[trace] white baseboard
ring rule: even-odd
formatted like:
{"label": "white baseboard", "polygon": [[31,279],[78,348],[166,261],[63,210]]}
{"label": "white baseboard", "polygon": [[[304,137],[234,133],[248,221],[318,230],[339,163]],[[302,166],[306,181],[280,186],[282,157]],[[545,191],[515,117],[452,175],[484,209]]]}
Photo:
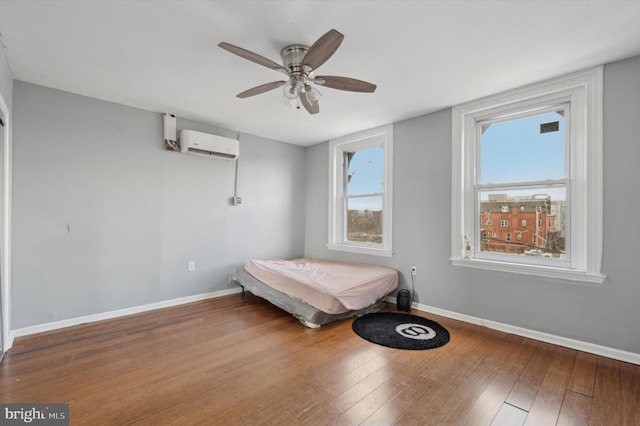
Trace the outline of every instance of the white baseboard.
{"label": "white baseboard", "polygon": [[[591,343],[537,331],[516,326],[471,316],[426,305],[417,303],[412,303],[412,308],[422,311],[469,323],[536,340],[561,346],[634,364],[640,365],[640,354],[616,349]],[[387,297],[386,301],[396,304],[395,297]]]}
{"label": "white baseboard", "polygon": [[241,287],[228,289],[177,298],[149,304],[127,308],[96,314],[47,323],[17,329],[10,331],[10,340],[6,349],[8,350],[12,345],[14,338],[63,328],[88,323],[105,320],[148,311],[170,307],[203,300],[234,294],[241,292]]}

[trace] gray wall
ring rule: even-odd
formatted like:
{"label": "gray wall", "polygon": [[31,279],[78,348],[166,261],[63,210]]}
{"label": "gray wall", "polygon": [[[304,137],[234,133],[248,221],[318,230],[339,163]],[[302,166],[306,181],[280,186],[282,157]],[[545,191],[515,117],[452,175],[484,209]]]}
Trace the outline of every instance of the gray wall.
{"label": "gray wall", "polygon": [[458,269],[450,265],[451,145],[451,109],[394,124],[394,167],[393,258],[388,258],[329,251],[326,247],[327,239],[328,143],[309,147],[305,153],[306,170],[306,194],[305,255],[317,257],[385,264],[401,271],[402,287],[410,286],[409,267],[417,265],[416,302],[464,314],[640,354],[640,311],[637,307],[640,294],[637,266],[638,262],[637,226],[640,209],[640,192],[636,189],[639,181],[640,145],[637,122],[640,115],[640,56],[604,66],[604,250],[603,271],[608,277],[602,286],[487,271]]}
{"label": "gray wall", "polygon": [[[14,85],[13,204],[13,272],[12,329],[125,308],[228,288],[228,275],[247,258],[289,258],[303,255],[304,245],[304,148],[245,134],[240,134],[239,192],[245,200],[241,206],[231,206],[229,200],[233,194],[235,166],[233,162],[171,152],[163,150],[162,115],[16,81]],[[178,119],[178,128],[186,128],[235,137],[234,132]],[[187,272],[187,261],[196,261],[196,272]]]}

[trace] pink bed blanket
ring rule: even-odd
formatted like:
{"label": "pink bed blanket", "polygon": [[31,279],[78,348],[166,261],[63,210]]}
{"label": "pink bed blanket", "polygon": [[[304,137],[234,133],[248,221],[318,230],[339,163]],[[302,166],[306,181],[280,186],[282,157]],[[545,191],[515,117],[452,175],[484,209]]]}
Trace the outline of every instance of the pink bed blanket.
{"label": "pink bed blanket", "polygon": [[[383,266],[360,263],[337,262],[308,258],[302,258],[289,261],[285,260],[246,260],[244,269],[253,276],[269,286],[298,299],[328,313],[338,313],[348,310],[357,310],[370,306],[398,287],[398,271]],[[335,300],[339,303],[337,307]]]}

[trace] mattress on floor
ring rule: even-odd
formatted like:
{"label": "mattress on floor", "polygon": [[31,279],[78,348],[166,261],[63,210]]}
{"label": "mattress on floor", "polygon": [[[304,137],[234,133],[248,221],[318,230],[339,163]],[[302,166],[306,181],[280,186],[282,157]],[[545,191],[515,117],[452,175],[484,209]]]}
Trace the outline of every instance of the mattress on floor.
{"label": "mattress on floor", "polygon": [[282,260],[263,261],[259,260],[248,260],[243,268],[239,268],[232,277],[245,288],[257,296],[264,298],[298,318],[307,326],[319,326],[335,320],[377,311],[383,306],[385,297],[398,287],[398,272],[383,266],[358,263],[336,262],[306,258],[288,261]]}

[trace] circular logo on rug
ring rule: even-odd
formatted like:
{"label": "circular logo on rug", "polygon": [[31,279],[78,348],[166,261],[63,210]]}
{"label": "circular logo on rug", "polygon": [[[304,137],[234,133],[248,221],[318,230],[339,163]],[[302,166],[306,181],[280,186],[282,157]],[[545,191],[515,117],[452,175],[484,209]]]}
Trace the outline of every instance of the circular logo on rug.
{"label": "circular logo on rug", "polygon": [[382,312],[380,313],[370,313],[356,319],[353,323],[352,327],[355,333],[361,337],[371,342],[392,348],[418,350],[437,348],[449,342],[450,336],[448,331],[437,322],[415,315],[391,312]]}
{"label": "circular logo on rug", "polygon": [[420,324],[410,323],[404,323],[406,324],[401,324],[396,327],[395,331],[402,336],[413,339],[422,340],[428,340],[433,338],[437,335],[435,331],[429,327]]}

